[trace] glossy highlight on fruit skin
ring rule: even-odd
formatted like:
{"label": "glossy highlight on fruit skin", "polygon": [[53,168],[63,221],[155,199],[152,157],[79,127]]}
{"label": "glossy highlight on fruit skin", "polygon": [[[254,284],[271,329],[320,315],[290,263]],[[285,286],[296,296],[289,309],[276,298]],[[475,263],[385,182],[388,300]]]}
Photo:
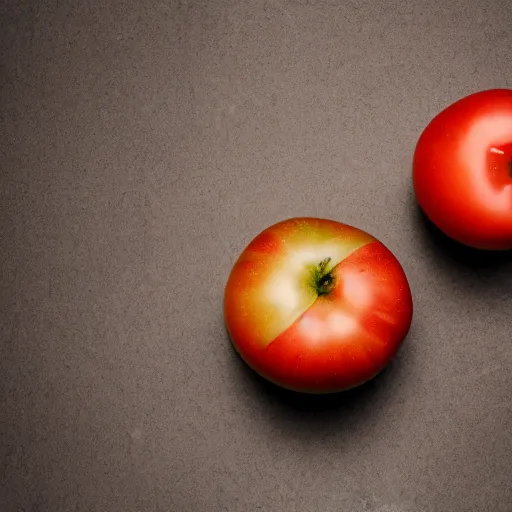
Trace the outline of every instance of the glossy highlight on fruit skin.
{"label": "glossy highlight on fruit skin", "polygon": [[413,310],[410,287],[400,263],[382,243],[364,231],[332,220],[304,217],[285,220],[267,228],[251,241],[236,261],[227,281],[224,300],[224,313],[227,329],[235,349],[250,367],[265,378],[284,388],[310,393],[326,393],[346,390],[370,380],[386,366],[398,351],[410,328]]}
{"label": "glossy highlight on fruit skin", "polygon": [[512,89],[494,89],[475,93],[458,100],[435,116],[423,131],[416,146],[413,163],[413,184],[418,203],[431,222],[447,235],[460,243],[477,249],[490,250],[503,250],[512,249]]}

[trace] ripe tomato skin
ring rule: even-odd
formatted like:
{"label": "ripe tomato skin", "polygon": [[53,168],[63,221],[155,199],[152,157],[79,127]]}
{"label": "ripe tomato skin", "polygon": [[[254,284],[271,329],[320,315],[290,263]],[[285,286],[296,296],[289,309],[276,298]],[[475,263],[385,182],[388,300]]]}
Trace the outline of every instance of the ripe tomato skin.
{"label": "ripe tomato skin", "polygon": [[429,220],[448,236],[465,245],[484,250],[501,250],[512,249],[512,89],[492,89],[471,94],[453,103],[434,117],[421,134],[415,150],[413,162],[413,183],[417,201]]}
{"label": "ripe tomato skin", "polygon": [[[386,366],[395,355],[409,331],[413,312],[412,296],[406,276],[398,260],[382,243],[366,233],[346,225],[322,219],[298,218],[281,222],[260,233],[243,251],[231,271],[225,290],[224,310],[226,325],[233,345],[244,361],[254,370],[265,378],[285,388],[308,393],[329,393],[351,388],[370,380]],[[301,278],[302,267],[307,274],[309,262],[304,264],[311,254],[313,263],[335,255],[329,273],[332,278],[332,286],[326,294],[318,295],[301,302],[302,292],[310,285]],[[292,317],[287,315],[288,305],[299,304]],[[272,303],[278,294],[288,290],[283,296],[284,303]]]}

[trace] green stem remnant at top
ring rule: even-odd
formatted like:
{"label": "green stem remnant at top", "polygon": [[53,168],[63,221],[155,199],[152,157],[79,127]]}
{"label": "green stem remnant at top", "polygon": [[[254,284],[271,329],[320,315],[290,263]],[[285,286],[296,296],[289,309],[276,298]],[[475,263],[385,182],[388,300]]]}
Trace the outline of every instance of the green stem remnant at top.
{"label": "green stem remnant at top", "polygon": [[330,272],[326,272],[327,266],[332,259],[329,257],[321,261],[318,266],[314,269],[313,276],[315,288],[319,296],[328,294],[332,290],[334,283],[334,278]]}

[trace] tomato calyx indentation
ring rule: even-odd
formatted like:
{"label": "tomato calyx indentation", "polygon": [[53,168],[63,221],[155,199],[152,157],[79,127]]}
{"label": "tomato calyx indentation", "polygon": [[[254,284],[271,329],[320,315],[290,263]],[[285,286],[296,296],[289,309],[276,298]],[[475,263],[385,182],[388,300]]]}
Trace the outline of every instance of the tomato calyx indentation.
{"label": "tomato calyx indentation", "polygon": [[318,264],[313,270],[313,284],[315,289],[318,296],[327,295],[332,289],[334,285],[334,278],[331,271],[327,271],[328,264],[330,263],[331,259],[330,257],[327,257]]}
{"label": "tomato calyx indentation", "polygon": [[512,177],[512,143],[508,143],[500,146],[492,146],[489,151],[488,164],[491,181],[493,183],[499,188],[509,184]]}

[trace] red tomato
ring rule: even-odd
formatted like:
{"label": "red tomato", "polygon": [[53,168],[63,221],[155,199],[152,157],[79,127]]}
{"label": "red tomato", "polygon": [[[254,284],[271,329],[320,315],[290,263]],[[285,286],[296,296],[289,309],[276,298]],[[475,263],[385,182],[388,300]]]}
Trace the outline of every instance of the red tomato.
{"label": "red tomato", "polygon": [[407,279],[399,262],[383,244],[363,231],[331,220],[312,218],[292,218],[271,226],[258,235],[244,250],[234,265],[226,285],[224,307],[226,325],[231,339],[237,351],[250,367],[265,378],[283,387],[303,392],[318,393],[341,391],[364,383],[381,371],[394,356],[408,332],[412,319],[412,298]]}
{"label": "red tomato", "polygon": [[418,203],[430,220],[443,232],[460,243],[479,249],[494,250],[512,249],[512,90],[496,89],[475,93],[457,101],[438,114],[428,125],[419,138],[414,156],[413,169],[413,182]]}

